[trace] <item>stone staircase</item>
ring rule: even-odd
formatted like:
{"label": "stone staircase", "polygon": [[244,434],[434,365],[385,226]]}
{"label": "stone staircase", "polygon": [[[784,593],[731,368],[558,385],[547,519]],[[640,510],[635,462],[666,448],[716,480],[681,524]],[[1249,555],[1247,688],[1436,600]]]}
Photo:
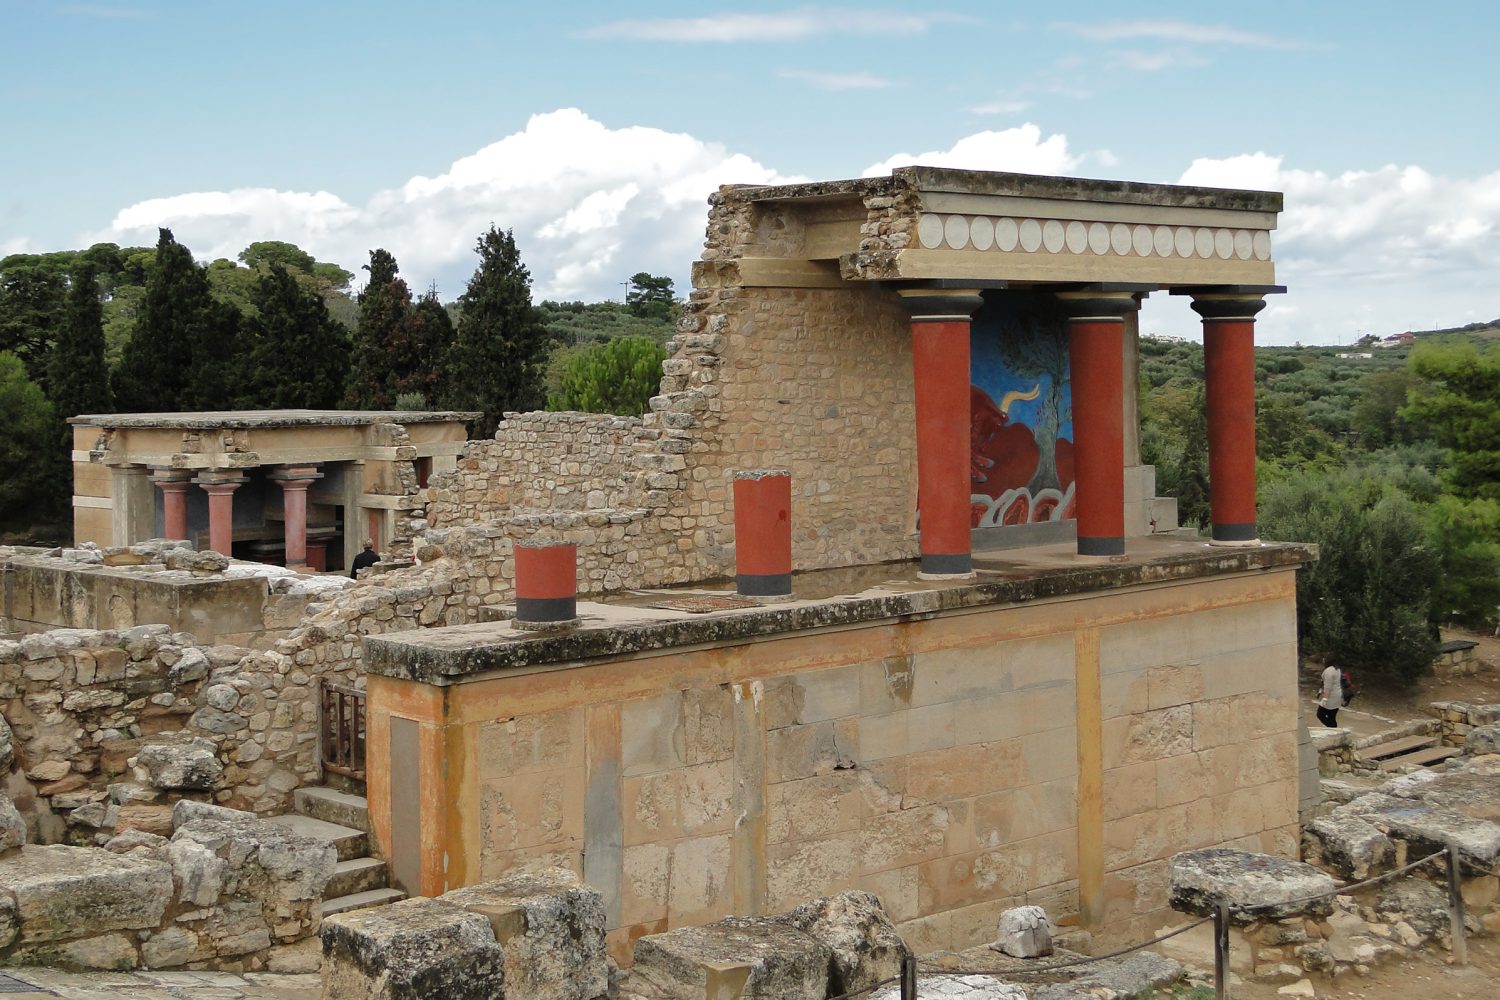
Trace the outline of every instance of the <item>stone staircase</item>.
{"label": "stone staircase", "polygon": [[1358,750],[1359,756],[1366,764],[1373,765],[1383,772],[1399,771],[1408,766],[1431,766],[1462,754],[1461,749],[1440,746],[1440,736],[1418,734],[1389,740]]}
{"label": "stone staircase", "polygon": [[405,893],[389,886],[389,872],[385,862],[369,856],[369,822],[366,798],[323,787],[304,787],[294,792],[294,813],[276,817],[269,820],[304,835],[329,842],[335,847],[338,859],[336,869],[325,890],[320,912],[324,916],[394,902],[405,898]]}

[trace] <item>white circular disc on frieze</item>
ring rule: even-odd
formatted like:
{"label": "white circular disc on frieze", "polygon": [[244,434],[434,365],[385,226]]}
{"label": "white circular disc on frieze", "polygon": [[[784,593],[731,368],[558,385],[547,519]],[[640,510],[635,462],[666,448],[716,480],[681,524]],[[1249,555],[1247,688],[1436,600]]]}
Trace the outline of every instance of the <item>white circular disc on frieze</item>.
{"label": "white circular disc on frieze", "polygon": [[1154,248],[1154,242],[1151,227],[1143,224],[1139,224],[1134,227],[1132,234],[1133,250],[1139,257],[1150,257]]}
{"label": "white circular disc on frieze", "polygon": [[995,233],[995,228],[993,220],[986,216],[980,216],[972,219],[969,224],[969,233],[970,243],[974,249],[981,251],[989,250],[993,246]]}
{"label": "white circular disc on frieze", "polygon": [[1020,244],[1023,250],[1029,253],[1034,252],[1040,248],[1042,241],[1042,226],[1036,219],[1026,219],[1021,222],[1019,229]]}
{"label": "white circular disc on frieze", "polygon": [[969,243],[969,224],[967,219],[960,215],[952,215],[947,218],[944,227],[944,238],[947,245],[954,250],[963,249]]}
{"label": "white circular disc on frieze", "polygon": [[919,219],[918,230],[919,241],[925,249],[935,249],[941,246],[944,241],[945,226],[941,217],[934,214],[925,214]]}
{"label": "white circular disc on frieze", "polygon": [[1214,234],[1209,228],[1198,228],[1194,234],[1194,246],[1197,257],[1210,258],[1214,255]]}
{"label": "white circular disc on frieze", "polygon": [[1249,260],[1253,253],[1253,238],[1248,230],[1236,230],[1233,235],[1235,257],[1241,260]]}
{"label": "white circular disc on frieze", "polygon": [[1168,226],[1156,226],[1153,231],[1153,243],[1156,254],[1161,257],[1173,257],[1174,245],[1174,233],[1172,228]]}
{"label": "white circular disc on frieze", "polygon": [[1065,238],[1067,249],[1074,254],[1082,254],[1089,248],[1088,229],[1081,221],[1072,221],[1067,224]]}
{"label": "white circular disc on frieze", "polygon": [[1128,255],[1132,247],[1132,236],[1130,227],[1122,223],[1116,223],[1111,228],[1110,233],[1111,249],[1118,255]]}
{"label": "white circular disc on frieze", "polygon": [[1232,233],[1227,229],[1220,228],[1214,233],[1215,252],[1219,258],[1227,260],[1234,255],[1234,238]]}
{"label": "white circular disc on frieze", "polygon": [[1065,242],[1065,232],[1063,224],[1057,220],[1047,220],[1043,226],[1043,245],[1049,253],[1058,253],[1063,249]]}
{"label": "white circular disc on frieze", "polygon": [[1174,248],[1177,256],[1189,259],[1195,257],[1195,240],[1193,230],[1189,227],[1176,227],[1174,235]]}
{"label": "white circular disc on frieze", "polygon": [[1110,243],[1109,229],[1103,222],[1095,222],[1090,225],[1088,234],[1089,246],[1093,253],[1101,255],[1108,253]]}
{"label": "white circular disc on frieze", "polygon": [[1018,226],[1015,220],[1010,218],[1001,218],[996,221],[995,228],[995,240],[997,249],[1006,252],[1014,251],[1018,245],[1019,231]]}
{"label": "white circular disc on frieze", "polygon": [[1268,231],[1256,231],[1253,235],[1253,245],[1254,253],[1257,259],[1263,261],[1269,260],[1271,256],[1271,241]]}

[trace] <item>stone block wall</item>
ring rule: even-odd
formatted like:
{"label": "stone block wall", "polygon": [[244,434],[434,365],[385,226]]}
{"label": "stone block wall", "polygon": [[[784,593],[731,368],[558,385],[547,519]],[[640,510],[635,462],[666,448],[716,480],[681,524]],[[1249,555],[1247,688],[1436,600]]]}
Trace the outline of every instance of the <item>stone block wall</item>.
{"label": "stone block wall", "polygon": [[[636,937],[733,914],[762,914],[847,888],[875,892],[914,951],[968,947],[990,940],[1001,909],[1031,901],[1069,924],[1087,911],[1130,932],[1164,915],[1166,859],[1179,850],[1243,843],[1293,856],[1297,848],[1297,705],[1291,572],[1103,592],[1081,601],[1044,601],[916,621],[890,622],[589,662],[522,676],[494,674],[445,688],[440,703],[414,682],[369,677],[371,760],[392,754],[396,720],[411,730],[423,760],[398,792],[441,807],[389,804],[422,815],[421,852],[444,860],[412,888],[429,895],[539,864],[571,868],[602,892],[616,958],[624,962]],[[376,837],[401,873],[416,831],[394,832],[383,806],[399,790],[371,785]]]}
{"label": "stone block wall", "polygon": [[1433,702],[1429,709],[1437,719],[1441,736],[1441,746],[1464,747],[1468,736],[1475,728],[1500,722],[1500,704],[1475,705],[1465,702]]}

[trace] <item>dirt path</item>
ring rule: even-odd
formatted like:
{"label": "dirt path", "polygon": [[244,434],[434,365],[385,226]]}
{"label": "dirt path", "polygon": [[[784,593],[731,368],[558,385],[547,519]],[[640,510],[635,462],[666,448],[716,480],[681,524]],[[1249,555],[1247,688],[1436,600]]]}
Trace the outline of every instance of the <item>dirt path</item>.
{"label": "dirt path", "polygon": [[[1446,964],[1447,953],[1440,950],[1429,951],[1404,961],[1387,961],[1373,968],[1367,977],[1348,972],[1333,981],[1324,976],[1309,976],[1318,997],[1333,1000],[1495,1000],[1500,997],[1500,941],[1493,937],[1469,939],[1470,964],[1466,968]],[[1232,990],[1233,1000],[1287,1000],[1286,995],[1278,993],[1278,985],[1245,983]]]}

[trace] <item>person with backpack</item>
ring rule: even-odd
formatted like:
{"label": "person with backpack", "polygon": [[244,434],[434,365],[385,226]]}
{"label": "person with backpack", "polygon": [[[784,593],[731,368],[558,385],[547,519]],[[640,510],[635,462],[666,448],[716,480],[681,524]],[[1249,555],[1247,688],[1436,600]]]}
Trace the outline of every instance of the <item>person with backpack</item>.
{"label": "person with backpack", "polygon": [[1324,669],[1321,676],[1321,690],[1316,713],[1318,719],[1326,728],[1337,728],[1337,711],[1348,704],[1354,696],[1353,678],[1330,662]]}

